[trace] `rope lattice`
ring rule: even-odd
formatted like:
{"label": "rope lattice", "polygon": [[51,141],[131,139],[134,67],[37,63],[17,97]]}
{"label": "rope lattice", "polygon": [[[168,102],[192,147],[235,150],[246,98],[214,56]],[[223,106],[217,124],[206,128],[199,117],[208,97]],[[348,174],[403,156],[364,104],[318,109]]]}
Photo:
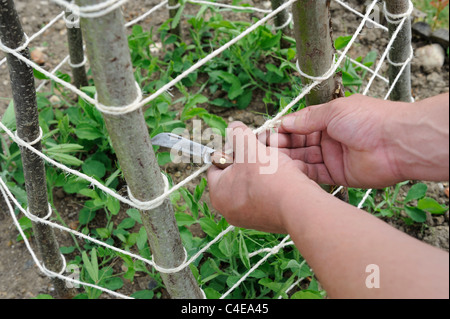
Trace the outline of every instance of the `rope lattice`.
{"label": "rope lattice", "polygon": [[[189,74],[217,56],[260,26],[266,23],[277,14],[292,5],[296,0],[289,0],[275,10],[266,10],[253,7],[241,7],[199,0],[186,0],[182,5],[186,3],[216,6],[222,8],[237,10],[246,10],[266,14],[263,18],[256,22],[243,32],[199,61],[148,97],[143,98],[141,89],[136,82],[136,88],[137,92],[135,101],[129,105],[119,107],[102,105],[98,102],[96,97],[92,98],[74,86],[60,79],[54,75],[56,71],[69,61],[69,56],[63,59],[59,65],[50,72],[44,69],[20,54],[31,42],[64,16],[64,11],[57,16],[38,32],[30,37],[24,36],[25,42],[18,48],[9,48],[0,42],[0,50],[17,58],[93,105],[101,112],[119,116],[136,110],[147,104],[165,91],[169,90]],[[84,234],[50,221],[52,210],[49,204],[49,214],[43,218],[38,217],[22,207],[13,195],[4,181],[0,178],[0,190],[10,212],[12,218],[39,270],[48,276],[57,278],[81,285],[96,288],[119,298],[131,298],[124,295],[99,286],[80,281],[63,275],[65,267],[58,273],[48,270],[37,257],[21,228],[14,212],[14,206],[34,222],[41,223],[72,234],[101,246],[142,261],[163,273],[175,273],[187,267],[225,235],[236,228],[231,225],[190,258],[186,253],[185,259],[182,264],[177,267],[169,269],[156,265],[153,261],[136,254],[118,248]],[[165,188],[162,194],[152,200],[144,202],[137,200],[128,190],[128,198],[120,195],[92,177],[70,168],[52,159],[32,146],[42,139],[42,129],[38,138],[31,142],[26,142],[0,122],[0,128],[18,145],[31,151],[49,164],[89,182],[94,186],[125,204],[141,210],[151,210],[158,206],[173,193],[206,171],[211,164],[204,165],[181,182],[170,188],[167,178],[163,173]],[[253,132],[257,134],[263,132],[279,123],[280,119],[304,97],[321,83],[333,76],[342,63],[347,57],[348,52],[368,21],[387,31],[386,27],[370,19],[370,14],[379,1],[375,0],[367,7],[366,13],[362,14],[340,0],[334,1],[359,16],[362,20],[345,49],[334,60],[328,71],[321,76],[310,76],[299,69],[300,75],[313,81],[302,89],[304,90],[273,118],[267,121]],[[408,11],[401,15],[393,15],[384,10],[389,21],[394,21],[397,27],[374,71],[352,59],[350,60],[369,71],[372,75],[363,93],[367,94],[375,78],[379,78],[388,83],[390,82],[379,74],[382,65],[385,60],[392,64],[401,68],[399,75],[391,85],[385,97],[386,100],[399,79],[401,74],[414,55],[411,48],[411,57],[402,63],[393,63],[389,61],[388,53],[406,20],[412,12],[412,2]],[[99,4],[81,7],[63,0],[51,0],[56,4],[64,6],[68,10],[82,18],[97,18],[110,13],[125,4],[128,0],[107,0]],[[279,250],[294,244],[287,235],[281,242],[271,248],[266,248],[250,253],[249,257],[266,254],[254,265],[228,290],[220,298],[225,298],[237,287],[256,269],[272,255],[277,254]],[[145,18],[158,9],[167,7],[168,1],[164,0],[139,17],[129,22],[124,26],[129,27]],[[357,207],[362,208],[372,190],[368,190]],[[286,292],[290,290],[301,282],[305,278],[299,278]],[[86,63],[86,59],[81,63],[71,67],[80,67]],[[45,85],[45,81],[37,88],[38,92]],[[332,194],[336,195],[340,188]],[[287,24],[291,22],[292,14],[290,18]],[[5,58],[0,63],[4,64]],[[176,6],[169,9],[179,8]]]}

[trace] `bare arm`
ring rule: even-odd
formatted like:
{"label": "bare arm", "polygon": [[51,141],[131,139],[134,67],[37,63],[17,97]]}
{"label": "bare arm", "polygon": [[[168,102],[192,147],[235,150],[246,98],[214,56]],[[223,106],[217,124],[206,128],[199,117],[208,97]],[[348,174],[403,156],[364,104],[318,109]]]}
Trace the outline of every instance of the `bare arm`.
{"label": "bare arm", "polygon": [[[319,280],[331,298],[449,298],[449,259],[447,253],[423,243],[397,230],[375,217],[326,194],[319,189],[310,188],[303,193],[308,200],[299,199],[299,194],[285,197],[282,206],[282,211],[286,213],[285,218],[288,231],[299,250],[315,272]],[[379,288],[368,288],[365,283],[370,273],[366,272],[368,265],[376,265],[379,270]]]}

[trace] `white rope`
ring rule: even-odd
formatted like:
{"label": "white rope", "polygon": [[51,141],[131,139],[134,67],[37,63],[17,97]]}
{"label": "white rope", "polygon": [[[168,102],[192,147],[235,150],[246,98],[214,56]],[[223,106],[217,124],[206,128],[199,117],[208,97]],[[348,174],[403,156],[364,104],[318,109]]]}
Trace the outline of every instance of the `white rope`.
{"label": "white rope", "polygon": [[[135,205],[135,207],[137,207],[141,210],[150,210],[154,209],[162,204],[166,198],[164,197],[157,201],[141,201],[135,198],[132,194],[127,184],[127,192],[130,199]],[[163,177],[164,185],[164,191],[162,192],[166,193],[169,192],[169,186],[170,188],[169,182],[167,176],[163,173],[161,171],[161,176]]]}
{"label": "white rope", "polygon": [[296,64],[297,70],[300,74],[301,76],[311,80],[314,81],[318,81],[322,82],[328,79],[333,75],[335,74],[335,70],[338,68],[335,66],[336,57],[334,56],[332,60],[332,62],[331,66],[326,73],[321,76],[312,76],[307,74],[302,71],[299,65],[299,61],[297,59]]}
{"label": "white rope", "polygon": [[288,14],[288,18],[287,20],[283,25],[279,26],[274,26],[273,29],[277,31],[278,30],[284,29],[285,28],[290,25],[290,22],[291,24],[293,18],[292,13],[290,13]]}
{"label": "white rope", "polygon": [[[39,129],[39,133],[38,137],[34,140],[30,142],[28,142],[28,145],[32,146],[38,143],[42,140],[43,134],[42,128],[40,126]],[[14,134],[16,137],[16,138],[20,139],[20,137],[18,135],[17,131],[15,131]]]}
{"label": "white rope", "polygon": [[84,54],[83,61],[77,64],[73,64],[70,60],[70,58],[68,62],[68,63],[71,68],[80,68],[86,65],[87,61],[87,58]]}
{"label": "white rope", "polygon": [[390,65],[397,67],[401,67],[410,62],[414,57],[414,50],[412,46],[410,46],[410,54],[408,58],[405,61],[401,62],[394,62],[390,59],[389,54],[386,55],[386,59]]}
{"label": "white rope", "polygon": [[116,116],[125,114],[130,113],[140,108],[141,106],[140,102],[141,102],[143,96],[142,93],[139,83],[135,82],[136,90],[136,96],[135,100],[131,103],[127,105],[123,106],[106,106],[98,102],[97,93],[96,91],[94,98],[95,100],[94,106],[102,113],[113,115],[117,115]]}
{"label": "white rope", "polygon": [[172,6],[171,7],[168,3],[166,6],[168,10],[173,10],[177,9],[181,7],[181,2],[178,2],[178,3]]}
{"label": "white rope", "polygon": [[50,203],[48,203],[48,211],[47,215],[41,218],[37,216],[32,214],[29,210],[29,208],[26,209],[26,217],[30,219],[30,220],[34,222],[38,222],[41,220],[48,220],[51,216],[53,212]]}
{"label": "white rope", "polygon": [[124,5],[129,0],[107,0],[103,2],[93,5],[79,6],[73,3],[69,3],[64,0],[50,0],[64,7],[68,11],[73,13],[73,14],[83,18],[98,18],[104,16],[117,9]]}
{"label": "white rope", "polygon": [[256,12],[265,13],[270,13],[273,11],[271,10],[261,9],[256,7],[248,6],[239,6],[231,5],[220,3],[213,2],[200,0],[187,0],[186,2],[194,4],[201,4],[206,5],[219,7],[228,9],[239,10],[244,10],[242,11],[248,10]]}
{"label": "white rope", "polygon": [[387,9],[386,1],[384,1],[383,8],[384,14],[387,21],[392,24],[398,24],[402,23],[400,19],[406,19],[410,17],[413,12],[414,8],[414,4],[410,0],[408,3],[408,8],[406,12],[399,14],[394,14],[390,13]]}
{"label": "white rope", "polygon": [[[57,272],[58,275],[63,275],[66,270],[67,265],[65,257],[63,254],[60,254],[63,265],[61,270],[58,274]],[[55,277],[55,272],[51,271],[46,268],[44,263],[42,263],[42,267],[44,271],[44,272],[48,277],[53,278]]]}

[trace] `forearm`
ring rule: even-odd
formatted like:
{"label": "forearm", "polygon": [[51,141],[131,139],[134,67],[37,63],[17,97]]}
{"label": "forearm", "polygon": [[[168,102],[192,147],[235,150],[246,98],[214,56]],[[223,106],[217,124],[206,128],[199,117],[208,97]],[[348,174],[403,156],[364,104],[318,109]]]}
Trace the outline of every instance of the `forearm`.
{"label": "forearm", "polygon": [[439,181],[449,180],[449,109],[448,94],[439,95],[413,104],[399,104],[393,108],[391,118],[387,120],[389,124],[386,127],[386,138],[389,148],[392,149],[392,160],[398,171],[401,178],[405,180],[409,179]]}
{"label": "forearm", "polygon": [[[331,298],[381,298],[448,297],[448,273],[449,265],[448,254],[425,244],[400,232],[369,214],[334,198],[320,190],[312,188],[287,197],[283,205],[288,231],[299,250],[313,270]],[[366,273],[366,267],[373,264],[378,266],[380,271],[380,288],[369,289],[366,285],[366,280],[370,273]]]}

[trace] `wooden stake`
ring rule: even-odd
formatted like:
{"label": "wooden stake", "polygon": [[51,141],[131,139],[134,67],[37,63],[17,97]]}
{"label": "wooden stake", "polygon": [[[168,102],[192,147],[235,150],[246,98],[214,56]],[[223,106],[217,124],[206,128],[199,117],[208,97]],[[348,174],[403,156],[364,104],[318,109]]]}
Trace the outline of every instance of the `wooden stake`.
{"label": "wooden stake", "polygon": [[[6,54],[8,63],[16,119],[17,133],[20,138],[28,142],[36,141],[40,134],[33,69],[10,54]],[[48,197],[44,161],[38,156],[25,148],[21,148],[21,154],[29,212],[34,215],[43,218],[49,213]],[[34,236],[37,243],[44,266],[49,270],[58,273],[62,270],[63,262],[59,248],[52,227],[41,223],[33,223]],[[0,37],[3,44],[10,48],[17,48],[24,44],[24,34],[13,0],[0,0]],[[51,279],[58,297],[67,298],[71,296],[71,292],[66,286],[64,281],[56,278]],[[27,47],[21,52],[24,57],[31,58]],[[41,142],[37,141],[34,145],[37,150],[42,151]]]}
{"label": "wooden stake", "polygon": [[[335,61],[335,54],[336,52],[333,41],[329,5],[330,7],[330,0],[298,0],[293,5],[294,34],[296,40],[298,64],[301,70],[308,75],[314,77],[319,77],[323,75],[328,71]],[[342,83],[341,75],[336,74],[324,81],[306,96],[306,106],[326,103],[334,99],[344,96],[344,89]],[[336,197],[348,202],[348,189],[344,188]],[[306,85],[311,83],[311,79],[302,77],[302,83]],[[334,190],[327,185],[322,185],[323,188],[329,192]]]}
{"label": "wooden stake", "polygon": [[[301,70],[308,75],[315,77],[321,76],[327,72],[334,62],[335,52],[334,43],[332,37],[331,23],[329,6],[331,0],[298,0],[292,6],[294,25],[294,35],[296,40],[298,64]],[[306,96],[306,101],[307,105],[315,105],[325,103],[343,95],[343,89],[339,75],[335,75],[324,81],[314,89],[311,93]],[[301,78],[304,85],[311,83],[311,79]]]}
{"label": "wooden stake", "polygon": [[[390,60],[395,63],[403,63],[411,56],[411,21],[408,17],[395,40],[389,53],[388,52]],[[411,67],[409,63],[404,70],[390,95],[390,99],[394,101],[412,102],[411,86]],[[409,8],[409,0],[388,0],[386,3],[386,8],[389,13],[394,14],[403,14],[407,12]],[[389,64],[389,79],[391,84],[394,81],[402,68],[403,67]],[[394,32],[398,29],[398,24],[388,22],[389,33],[391,37]]]}
{"label": "wooden stake", "polygon": [[[93,19],[82,19],[81,24],[94,81],[96,85],[99,102],[108,106],[119,106],[128,105],[136,99],[138,93],[133,73],[127,38],[124,27],[123,17],[120,10],[116,10],[104,16]],[[135,198],[141,201],[148,201],[163,193],[164,183],[152,146],[142,110],[139,109],[130,113],[119,115],[104,114],[105,123],[129,189]],[[183,247],[170,200],[166,199],[160,207],[147,211],[141,211],[141,216],[149,237],[149,241],[154,260],[159,267],[172,268],[179,266],[185,260],[185,252]],[[179,272],[171,274],[160,273],[166,287],[172,298],[202,298],[203,294],[196,281],[189,267]],[[90,5],[102,2],[102,0],[77,0],[78,5]]]}
{"label": "wooden stake", "polygon": [[66,12],[66,23],[68,44],[69,50],[71,69],[72,69],[73,83],[77,88],[84,86],[88,86],[88,81],[86,73],[85,65],[82,65],[85,58],[83,46],[82,33],[79,24],[79,17],[74,14],[70,12]]}

